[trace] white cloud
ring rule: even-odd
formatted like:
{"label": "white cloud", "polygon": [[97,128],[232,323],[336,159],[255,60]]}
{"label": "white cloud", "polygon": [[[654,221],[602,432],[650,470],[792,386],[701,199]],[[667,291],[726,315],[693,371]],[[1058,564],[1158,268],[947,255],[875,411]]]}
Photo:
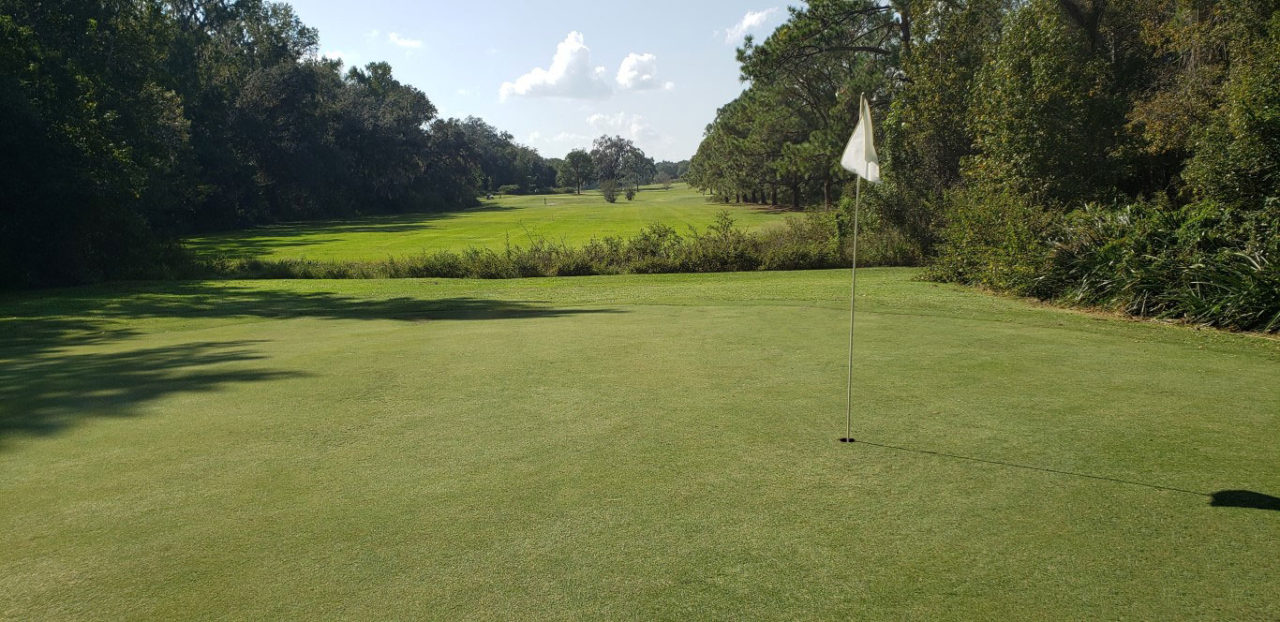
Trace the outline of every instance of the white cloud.
{"label": "white cloud", "polygon": [[646,90],[664,88],[669,91],[674,87],[673,83],[668,82],[664,84],[659,81],[657,75],[657,64],[656,55],[649,53],[644,54],[630,53],[622,62],[616,76],[616,82],[622,89],[637,90]]}
{"label": "white cloud", "polygon": [[597,113],[590,116],[585,120],[593,129],[608,133],[617,133],[636,141],[653,139],[658,137],[658,133],[645,120],[641,115],[619,112],[609,115]]}
{"label": "white cloud", "polygon": [[560,132],[551,138],[551,142],[562,144],[572,143],[578,145],[585,145],[590,147],[591,137],[585,135],[569,132]]}
{"label": "white cloud", "polygon": [[392,44],[401,47],[417,49],[422,47],[424,41],[420,40],[407,38],[400,36],[398,33],[392,32],[388,34],[388,38]]}
{"label": "white cloud", "polygon": [[536,67],[512,82],[504,82],[499,89],[500,98],[504,100],[513,95],[536,97],[599,98],[609,96],[611,88],[605,77],[605,68],[592,65],[589,48],[585,47],[583,35],[574,30],[558,45],[549,68]]}
{"label": "white cloud", "polygon": [[566,131],[562,131],[552,135],[547,135],[540,131],[536,130],[528,134],[525,143],[543,152],[545,157],[561,157],[571,149],[590,149],[592,141],[591,136]]}
{"label": "white cloud", "polygon": [[748,11],[738,23],[728,29],[725,34],[725,42],[731,44],[736,44],[740,42],[745,35],[763,26],[778,9],[776,7],[766,9],[762,11]]}
{"label": "white cloud", "polygon": [[332,60],[338,60],[347,66],[358,66],[358,60],[359,56],[339,50],[327,50],[320,54],[321,58]]}

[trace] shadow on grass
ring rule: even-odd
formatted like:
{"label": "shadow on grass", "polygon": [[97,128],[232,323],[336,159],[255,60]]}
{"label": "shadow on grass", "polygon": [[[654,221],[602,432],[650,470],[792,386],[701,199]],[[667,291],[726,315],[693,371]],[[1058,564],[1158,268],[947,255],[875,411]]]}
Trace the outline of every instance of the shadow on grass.
{"label": "shadow on grass", "polygon": [[232,383],[260,382],[302,376],[296,372],[279,371],[257,368],[244,368],[243,363],[266,358],[250,349],[255,341],[195,342],[194,343],[121,352],[69,354],[6,361],[0,369],[0,443],[11,434],[49,435],[65,430],[82,420],[100,417],[127,417],[136,415],[140,404],[171,393],[209,392]]}
{"label": "shadow on grass", "polygon": [[272,319],[309,318],[344,320],[390,320],[410,321],[523,319],[620,312],[604,308],[586,309],[558,308],[532,302],[461,297],[438,299],[407,297],[376,299],[345,296],[328,292],[301,292],[215,282],[162,282],[119,287],[93,287],[64,290],[47,295],[26,294],[0,301],[0,363],[72,346],[87,345],[127,338],[137,334],[132,321],[156,318],[255,318]]}
{"label": "shadow on grass", "polygon": [[198,255],[224,254],[232,257],[251,258],[287,248],[323,244],[345,239],[343,236],[354,233],[405,233],[431,229],[436,221],[446,220],[473,213],[514,211],[521,208],[490,203],[464,210],[364,217],[351,220],[331,220],[285,223],[212,234],[187,240],[185,246]]}
{"label": "shadow on grass", "polygon": [[1216,507],[1232,507],[1280,511],[1280,498],[1248,490],[1223,490],[1212,493],[1210,505]]}
{"label": "shadow on grass", "polygon": [[385,299],[356,298],[325,292],[300,292],[218,283],[160,283],[88,288],[26,294],[0,299],[0,442],[12,433],[53,434],[85,418],[133,416],[140,405],[168,394],[211,391],[228,384],[267,381],[298,376],[298,372],[246,367],[245,363],[267,358],[253,349],[254,341],[203,341],[170,346],[103,352],[93,350],[143,336],[135,323],[149,319],[310,318],[341,320],[391,320],[411,322],[525,319],[618,312],[610,309],[564,309],[528,302],[465,298],[427,299],[404,297]]}
{"label": "shadow on grass", "polygon": [[1144,487],[1152,489],[1194,495],[1203,497],[1209,495],[1205,493],[1161,485],[1103,476],[1009,462],[961,455],[929,450],[898,446],[867,441],[860,439],[853,442],[863,445],[868,445],[897,451],[914,453],[968,461],[1047,473]]}
{"label": "shadow on grass", "polygon": [[228,239],[216,238],[199,239],[185,242],[185,247],[199,257],[208,257],[221,256],[245,259],[254,258],[292,247],[303,247],[325,244],[338,241],[340,237],[277,237],[267,231],[255,231],[253,236],[235,236]]}
{"label": "shadow on grass", "polygon": [[435,299],[404,297],[373,299],[348,297],[326,292],[297,292],[238,286],[202,286],[178,285],[162,293],[134,295],[106,303],[91,313],[105,319],[132,319],[185,317],[206,318],[250,317],[275,319],[308,318],[354,320],[384,320],[419,321],[442,320],[489,320],[539,318],[583,314],[616,313],[613,309],[565,309],[525,302],[462,297]]}
{"label": "shadow on grass", "polygon": [[1143,487],[1151,489],[1210,498],[1209,506],[1218,507],[1234,507],[1280,511],[1280,498],[1248,490],[1225,490],[1208,493],[1149,483],[1023,464],[961,455],[929,450],[905,447],[860,440],[850,442],[897,451],[928,455],[1041,472]]}
{"label": "shadow on grass", "polygon": [[751,206],[751,211],[772,214],[800,214],[805,212],[804,207],[797,207],[790,205],[777,204],[773,205],[761,204]]}

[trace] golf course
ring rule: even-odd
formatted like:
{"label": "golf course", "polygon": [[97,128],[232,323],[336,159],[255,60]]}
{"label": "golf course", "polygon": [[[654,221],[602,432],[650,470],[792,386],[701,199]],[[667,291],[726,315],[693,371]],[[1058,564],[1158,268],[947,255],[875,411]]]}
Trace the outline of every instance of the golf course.
{"label": "golf course", "polygon": [[728,0],[586,3],[335,2],[331,0],[0,0],[0,570],[0,621],[951,621],[1280,620],[1280,2],[811,0],[750,7]]}
{"label": "golf course", "polygon": [[852,421],[856,443],[843,444],[849,273],[830,271],[477,280],[204,281],[115,284],[0,296],[0,606],[5,619],[1023,619],[1272,619],[1280,615],[1280,481],[1280,344],[1275,339],[1082,313],[920,280],[913,269],[860,270]]}
{"label": "golf course", "polygon": [[709,202],[704,195],[680,183],[666,189],[655,186],[640,191],[633,200],[607,205],[593,189],[582,193],[527,196],[511,195],[484,200],[478,207],[456,211],[368,217],[341,220],[274,225],[188,239],[185,245],[199,256],[270,259],[303,259],[333,261],[372,261],[439,251],[460,251],[470,248],[500,250],[508,245],[528,247],[534,240],[576,247],[596,238],[632,236],[655,221],[674,228],[680,233],[707,228],[721,211],[727,211],[737,226],[750,232],[783,222],[787,208]]}

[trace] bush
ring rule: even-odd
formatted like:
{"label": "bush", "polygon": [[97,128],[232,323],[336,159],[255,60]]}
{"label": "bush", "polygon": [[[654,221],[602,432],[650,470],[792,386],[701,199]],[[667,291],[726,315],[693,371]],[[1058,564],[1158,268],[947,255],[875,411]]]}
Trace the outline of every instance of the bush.
{"label": "bush", "polygon": [[467,265],[463,258],[456,253],[445,251],[421,255],[417,266],[412,276],[422,278],[427,277],[460,278],[467,276]]}
{"label": "bush", "polygon": [[695,233],[690,241],[682,249],[679,264],[681,272],[712,272],[756,270],[761,266],[761,255],[758,237],[749,235],[734,227],[734,222],[728,211],[720,211],[715,221],[704,234]]}
{"label": "bush", "polygon": [[562,254],[555,263],[553,272],[554,276],[585,276],[601,273],[585,251],[573,250]]}
{"label": "bush", "polygon": [[1237,210],[1207,200],[1177,209],[1162,200],[1109,208],[1091,205],[1069,215],[1054,248],[1045,282],[1053,287],[1052,296],[1067,303],[1105,306],[1136,315],[1183,319],[1211,326],[1269,331],[1280,331],[1280,227],[1280,210]]}
{"label": "bush", "polygon": [[[868,208],[865,204],[872,197],[864,196],[864,207],[858,214],[859,223],[858,256],[858,265],[875,266],[897,266],[920,265],[926,255],[925,248],[930,241],[913,234],[909,224],[891,223],[882,209]],[[839,219],[835,228],[838,232],[843,264],[847,265],[852,260],[852,221],[855,199],[850,192],[840,200]]]}
{"label": "bush", "polygon": [[1164,199],[1112,206],[1091,204],[1060,217],[1032,207],[1011,195],[962,193],[953,196],[940,255],[928,272],[935,279],[988,286],[995,289],[1075,305],[1098,306],[1140,316],[1185,320],[1210,326],[1244,330],[1280,331],[1280,205],[1280,201],[1247,210],[1207,200],[1177,208]]}
{"label": "bush", "polygon": [[609,203],[614,203],[617,199],[617,183],[615,180],[608,179],[600,181],[599,188],[605,201]]}
{"label": "bush", "polygon": [[[653,222],[631,238],[613,237],[594,239],[578,249],[532,237],[527,247],[509,244],[502,250],[470,248],[460,253],[446,251],[368,262],[324,262],[305,260],[270,260],[217,258],[204,261],[193,274],[241,278],[501,278],[636,273],[710,272],[848,267],[847,249],[842,245],[834,212],[817,212],[788,220],[784,226],[750,234],[737,228],[729,214],[723,211],[705,231],[682,236],[669,226]],[[861,265],[893,265],[874,251],[884,232],[871,228],[862,238],[872,250]]]}
{"label": "bush", "polygon": [[1051,247],[1048,238],[1059,220],[1055,214],[1032,204],[1026,197],[1010,191],[969,188],[955,191],[947,195],[945,220],[937,257],[928,269],[927,277],[939,280],[984,286],[1021,295],[1045,295],[1040,277],[1047,272]]}
{"label": "bush", "polygon": [[813,268],[831,268],[849,266],[839,232],[835,212],[810,212],[801,217],[789,216],[784,227],[765,230],[760,234],[762,251],[761,270],[791,270]]}

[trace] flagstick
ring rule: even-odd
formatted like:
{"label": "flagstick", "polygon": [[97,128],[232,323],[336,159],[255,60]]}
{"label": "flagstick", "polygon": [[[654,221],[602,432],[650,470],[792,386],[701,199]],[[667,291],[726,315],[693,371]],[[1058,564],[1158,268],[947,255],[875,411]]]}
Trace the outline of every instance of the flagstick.
{"label": "flagstick", "polygon": [[856,285],[858,222],[860,214],[860,191],[861,179],[866,178],[871,184],[879,181],[878,158],[874,149],[874,141],[870,110],[864,96],[860,96],[858,121],[842,156],[840,163],[843,168],[856,174],[855,189],[855,207],[853,217],[853,229],[850,304],[849,349],[846,406],[846,436],[841,438],[840,442],[851,443],[856,442],[851,433],[852,405],[852,388],[854,353],[854,333],[856,298]]}
{"label": "flagstick", "polygon": [[846,436],[840,439],[843,442],[854,442],[851,433],[852,377],[853,367],[854,326],[855,312],[856,288],[857,245],[858,235],[858,220],[860,208],[860,186],[861,176],[857,176],[855,184],[855,210],[853,224],[850,316],[848,369],[847,386],[846,419]]}

